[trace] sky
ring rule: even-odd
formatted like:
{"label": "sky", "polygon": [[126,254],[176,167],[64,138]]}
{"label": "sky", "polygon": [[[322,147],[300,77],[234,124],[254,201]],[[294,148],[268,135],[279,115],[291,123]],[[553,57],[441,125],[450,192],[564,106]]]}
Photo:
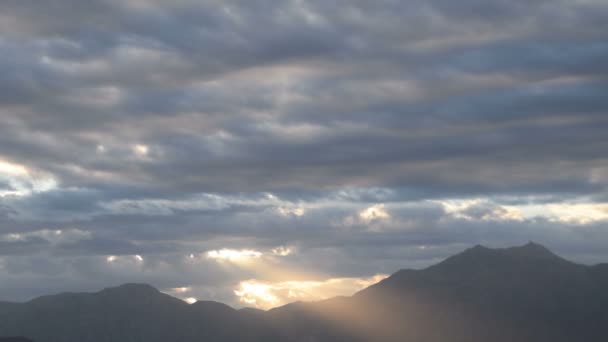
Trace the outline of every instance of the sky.
{"label": "sky", "polygon": [[187,301],[216,300],[235,306],[269,308],[296,300],[312,300],[351,294],[402,268],[423,268],[475,244],[502,247],[535,241],[576,262],[591,264],[608,260],[608,4],[603,0],[405,0],[401,1],[325,0],[169,0],[58,0],[52,1],[2,0],[0,10],[0,300],[23,301],[42,295],[66,291],[92,291],[129,282],[147,283]]}

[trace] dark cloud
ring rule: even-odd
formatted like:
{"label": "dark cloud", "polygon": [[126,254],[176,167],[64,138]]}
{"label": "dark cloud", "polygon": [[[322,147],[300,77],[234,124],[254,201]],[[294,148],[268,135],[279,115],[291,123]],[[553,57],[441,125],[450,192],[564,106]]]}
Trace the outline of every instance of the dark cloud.
{"label": "dark cloud", "polygon": [[[499,247],[536,240],[576,260],[589,263],[605,260],[608,181],[608,116],[608,27],[607,4],[601,1],[449,1],[445,0],[383,1],[154,1],[4,1],[0,2],[0,277],[0,299],[24,299],[53,291],[93,289],[129,281],[149,282],[164,289],[192,285],[200,296],[233,302],[233,286],[241,280],[272,277],[259,269],[209,261],[203,253],[224,248],[258,250],[265,261],[290,276],[331,277],[364,277],[405,267],[421,267],[477,242]],[[280,246],[293,248],[294,253],[278,258],[271,250]]]}

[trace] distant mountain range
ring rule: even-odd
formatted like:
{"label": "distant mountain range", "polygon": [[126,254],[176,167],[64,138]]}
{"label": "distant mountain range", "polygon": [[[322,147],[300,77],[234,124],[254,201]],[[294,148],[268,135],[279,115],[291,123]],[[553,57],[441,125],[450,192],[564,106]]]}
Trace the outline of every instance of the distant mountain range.
{"label": "distant mountain range", "polygon": [[492,249],[477,245],[424,270],[401,270],[384,280],[349,297],[340,297],[313,303],[294,303],[267,311],[244,309],[239,311],[218,302],[198,302],[192,305],[162,293],[149,285],[128,284],[94,293],[68,293],[41,297],[25,303],[0,303],[0,336],[25,336],[37,342],[136,342],[265,341],[311,341],[328,342],[341,341],[489,342],[525,341],[536,342],[608,341],[608,264],[584,266],[563,259],[539,244],[530,243],[524,246],[501,249]]}

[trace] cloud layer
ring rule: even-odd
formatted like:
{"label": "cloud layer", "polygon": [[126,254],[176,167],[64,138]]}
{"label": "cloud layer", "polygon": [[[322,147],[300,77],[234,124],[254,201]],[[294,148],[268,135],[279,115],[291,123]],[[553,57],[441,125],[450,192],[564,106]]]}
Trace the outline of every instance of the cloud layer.
{"label": "cloud layer", "polygon": [[[145,281],[166,290],[189,288],[181,297],[220,300],[238,304],[243,284],[254,279],[262,288],[285,290],[286,283],[332,284],[332,279],[349,279],[352,284],[405,267],[423,267],[475,242],[500,246],[536,240],[583,263],[608,260],[608,113],[608,5],[602,0],[556,1],[358,1],[259,1],[67,0],[42,2],[7,0],[0,3],[0,278],[0,299],[21,300],[61,290],[90,290],[129,281]],[[244,263],[239,253],[256,257]]]}

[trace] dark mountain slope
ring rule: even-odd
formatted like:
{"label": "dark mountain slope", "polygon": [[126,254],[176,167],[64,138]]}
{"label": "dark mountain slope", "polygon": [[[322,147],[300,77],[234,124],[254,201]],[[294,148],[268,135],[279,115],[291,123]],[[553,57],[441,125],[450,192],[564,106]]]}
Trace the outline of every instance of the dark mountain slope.
{"label": "dark mountain slope", "polygon": [[504,249],[492,249],[476,246],[424,270],[403,270],[345,300],[333,300],[317,303],[289,305],[272,311],[273,319],[280,321],[286,335],[296,336],[302,340],[313,338],[318,341],[371,341],[536,341],[605,341],[608,337],[608,301],[607,290],[608,268],[603,265],[589,267],[572,263],[557,256],[538,244],[531,243],[524,246]]}
{"label": "dark mountain slope", "polygon": [[189,305],[178,299],[162,293],[148,285],[136,284],[127,284],[122,286],[103,290],[97,293],[68,293],[52,296],[41,297],[24,304],[0,321],[0,335],[20,335],[32,338],[38,342],[87,342],[144,341],[148,342],[161,341],[262,341],[273,336],[261,323],[246,319],[235,310],[223,304],[210,302],[204,302],[193,305]]}

